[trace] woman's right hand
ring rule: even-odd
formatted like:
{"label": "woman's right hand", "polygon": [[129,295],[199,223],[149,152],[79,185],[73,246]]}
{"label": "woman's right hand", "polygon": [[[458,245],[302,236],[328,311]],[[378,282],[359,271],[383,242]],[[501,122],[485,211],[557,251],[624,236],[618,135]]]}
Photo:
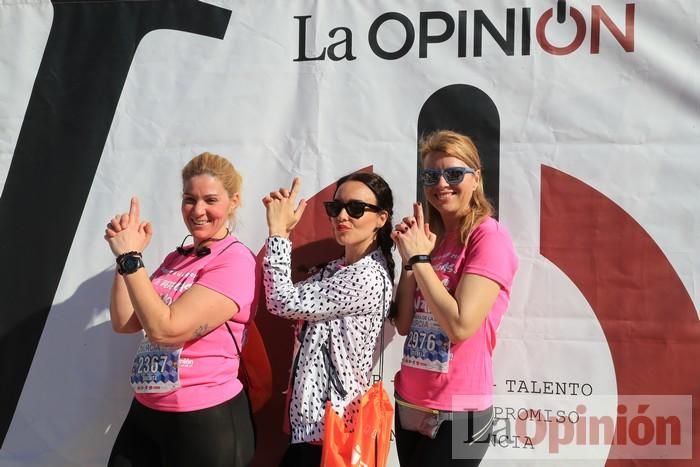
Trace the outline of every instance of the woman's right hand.
{"label": "woman's right hand", "polygon": [[118,214],[107,224],[104,237],[115,256],[131,251],[143,252],[150,242],[153,232],[150,222],[140,222],[140,208],[138,198],[132,197],[130,204],[130,208],[128,213]]}
{"label": "woman's right hand", "polygon": [[261,200],[266,208],[266,214],[269,233],[270,236],[279,236],[287,238],[301,218],[305,209],[307,204],[306,200],[301,199],[295,208],[295,201],[298,194],[301,182],[299,178],[295,177],[292,182],[291,191],[284,188],[272,192]]}

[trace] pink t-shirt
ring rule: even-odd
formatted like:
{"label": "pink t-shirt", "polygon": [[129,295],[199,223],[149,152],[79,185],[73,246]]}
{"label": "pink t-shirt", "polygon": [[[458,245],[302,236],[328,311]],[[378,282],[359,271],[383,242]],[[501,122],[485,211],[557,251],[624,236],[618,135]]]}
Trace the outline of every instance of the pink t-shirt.
{"label": "pink t-shirt", "polygon": [[[402,365],[395,378],[395,389],[400,398],[417,405],[442,410],[483,410],[492,405],[492,389],[493,385],[492,356],[496,343],[496,332],[509,302],[511,285],[518,263],[509,233],[494,219],[488,218],[473,231],[466,247],[459,241],[458,232],[447,232],[440,245],[431,253],[433,269],[453,296],[463,274],[475,274],[489,278],[500,285],[500,291],[491,310],[478,330],[466,341],[453,345],[432,316],[419,289],[415,293],[415,313],[410,332],[405,341]],[[459,398],[468,400],[468,406],[453,407],[453,396],[469,396]]]}
{"label": "pink t-shirt", "polygon": [[[228,323],[240,347],[243,340],[244,324],[249,320],[256,295],[256,289],[260,284],[260,275],[256,270],[256,261],[250,250],[234,238],[230,237],[209,245],[211,254],[201,257],[192,255],[184,256],[174,252],[170,253],[152,276],[153,287],[167,305],[171,303],[194,284],[209,288],[228,297],[238,305],[239,310]],[[237,379],[239,362],[235,344],[224,323],[203,337],[185,342],[179,359],[179,373],[180,387],[174,391],[163,393],[135,393],[136,399],[145,406],[156,410],[176,412],[192,411],[214,406],[230,399],[242,390],[242,383]]]}

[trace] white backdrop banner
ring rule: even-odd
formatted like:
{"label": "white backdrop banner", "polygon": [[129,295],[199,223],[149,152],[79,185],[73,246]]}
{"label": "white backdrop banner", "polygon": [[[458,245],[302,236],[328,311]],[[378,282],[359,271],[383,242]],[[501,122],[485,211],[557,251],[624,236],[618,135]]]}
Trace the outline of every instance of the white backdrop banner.
{"label": "white backdrop banner", "polygon": [[[408,214],[417,195],[417,139],[422,132],[449,127],[474,136],[484,159],[487,193],[498,207],[499,220],[511,231],[521,264],[494,355],[496,424],[484,465],[540,466],[545,459],[561,466],[692,466],[700,450],[700,380],[697,376],[700,287],[700,4],[695,0],[523,0],[328,1],[176,0],[130,1],[0,0],[0,256],[5,260],[0,275],[0,466],[104,466],[132,398],[127,376],[138,337],[113,334],[107,307],[115,262],[102,237],[108,218],[127,209],[130,196],[139,195],[142,215],[154,224],[155,236],[144,258],[151,271],[187,234],[179,213],[181,166],[196,154],[208,150],[228,157],[244,175],[243,204],[237,214],[236,234],[256,253],[267,235],[261,197],[300,176],[303,196],[314,203],[295,237],[295,263],[301,268],[332,254],[321,204],[336,178],[359,169],[383,174],[394,190],[396,219]],[[262,312],[257,319],[275,370],[276,396],[260,417],[257,465],[275,465],[287,440],[281,432],[282,390],[289,366],[289,326]],[[385,376],[389,392],[401,359],[403,338],[387,328]],[[462,440],[454,439],[453,452],[458,456]],[[392,446],[391,464],[399,465]]]}

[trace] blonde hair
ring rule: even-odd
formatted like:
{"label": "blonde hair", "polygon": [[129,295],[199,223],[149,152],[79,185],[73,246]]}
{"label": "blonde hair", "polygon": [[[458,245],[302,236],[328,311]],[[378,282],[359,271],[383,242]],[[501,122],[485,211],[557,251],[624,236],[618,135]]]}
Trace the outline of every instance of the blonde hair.
{"label": "blonde hair", "polygon": [[[229,197],[233,197],[236,193],[240,193],[242,182],[242,178],[240,174],[229,160],[216,154],[204,152],[190,160],[182,169],[182,178],[183,188],[192,177],[205,174],[212,176],[221,182]],[[228,220],[233,221],[234,214],[232,211]]]}
{"label": "blonde hair", "polygon": [[[471,138],[456,132],[448,130],[438,130],[421,138],[419,145],[419,152],[423,166],[425,165],[425,159],[432,153],[443,153],[461,160],[469,167],[480,171],[482,167],[477,148]],[[470,233],[483,221],[494,213],[494,208],[486,198],[483,186],[483,177],[479,177],[477,185],[468,203],[461,214],[460,239],[462,243],[466,243]],[[445,232],[445,226],[439,213],[431,204],[427,203],[426,219],[430,224],[431,229],[440,239]]]}

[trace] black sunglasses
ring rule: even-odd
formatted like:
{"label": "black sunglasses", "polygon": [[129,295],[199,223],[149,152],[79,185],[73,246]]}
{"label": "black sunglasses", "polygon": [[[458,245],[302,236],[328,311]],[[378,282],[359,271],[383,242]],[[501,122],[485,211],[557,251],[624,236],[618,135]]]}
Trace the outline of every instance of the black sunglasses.
{"label": "black sunglasses", "polygon": [[367,210],[374,212],[379,212],[383,209],[375,205],[356,200],[351,200],[345,203],[338,200],[324,202],[325,211],[329,217],[337,217],[344,208],[349,216],[355,219],[361,218]]}
{"label": "black sunglasses", "polygon": [[476,172],[475,169],[468,167],[448,167],[450,168],[440,169],[434,168],[424,169],[421,174],[421,179],[424,186],[432,186],[437,184],[441,176],[443,176],[447,184],[454,185],[461,183],[467,173],[472,174]]}

